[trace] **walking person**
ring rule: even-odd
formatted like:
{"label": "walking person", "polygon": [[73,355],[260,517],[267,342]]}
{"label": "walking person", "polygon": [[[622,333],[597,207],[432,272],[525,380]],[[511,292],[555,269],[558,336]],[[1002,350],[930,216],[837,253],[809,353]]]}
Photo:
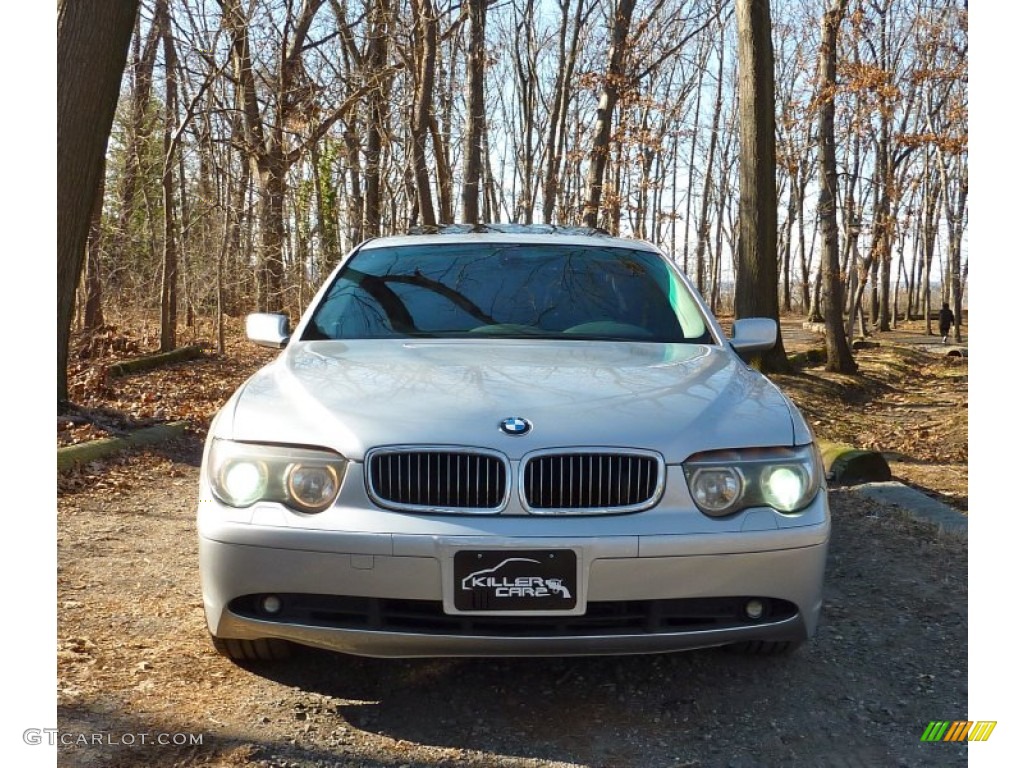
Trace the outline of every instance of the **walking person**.
{"label": "walking person", "polygon": [[949,333],[954,321],[954,314],[949,307],[948,302],[944,302],[938,314],[939,328],[942,338],[942,343],[946,344]]}

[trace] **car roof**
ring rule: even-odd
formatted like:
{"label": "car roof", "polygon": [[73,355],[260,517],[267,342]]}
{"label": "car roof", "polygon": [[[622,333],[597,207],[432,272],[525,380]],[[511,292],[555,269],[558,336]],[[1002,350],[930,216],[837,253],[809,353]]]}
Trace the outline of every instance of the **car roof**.
{"label": "car roof", "polygon": [[420,227],[412,229],[409,234],[370,239],[361,245],[361,249],[371,249],[400,246],[475,242],[479,243],[542,244],[558,244],[622,248],[660,253],[657,247],[643,240],[614,237],[602,230],[584,227],[558,227],[549,225],[488,224],[484,225],[445,225],[433,227]]}

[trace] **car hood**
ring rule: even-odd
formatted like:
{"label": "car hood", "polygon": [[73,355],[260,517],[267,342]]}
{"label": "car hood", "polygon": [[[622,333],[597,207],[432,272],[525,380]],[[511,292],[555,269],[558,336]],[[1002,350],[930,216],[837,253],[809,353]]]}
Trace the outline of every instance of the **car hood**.
{"label": "car hood", "polygon": [[[374,446],[407,444],[464,445],[496,449],[515,459],[534,449],[571,446],[609,446],[654,449],[674,463],[702,450],[791,444],[807,430],[786,397],[764,377],[744,365],[729,349],[708,345],[546,340],[457,340],[373,340],[293,342],[277,360],[252,377],[229,403],[216,426],[215,435],[232,439],[326,446],[357,462]],[[533,425],[530,433],[513,437],[499,431],[499,423],[507,417],[523,417]]]}

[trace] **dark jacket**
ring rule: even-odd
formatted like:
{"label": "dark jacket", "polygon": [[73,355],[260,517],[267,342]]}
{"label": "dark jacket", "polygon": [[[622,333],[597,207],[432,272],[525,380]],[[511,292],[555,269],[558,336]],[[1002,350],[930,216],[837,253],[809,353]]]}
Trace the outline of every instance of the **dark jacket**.
{"label": "dark jacket", "polygon": [[942,308],[939,312],[938,317],[940,329],[944,329],[948,330],[954,323],[954,314],[950,308]]}

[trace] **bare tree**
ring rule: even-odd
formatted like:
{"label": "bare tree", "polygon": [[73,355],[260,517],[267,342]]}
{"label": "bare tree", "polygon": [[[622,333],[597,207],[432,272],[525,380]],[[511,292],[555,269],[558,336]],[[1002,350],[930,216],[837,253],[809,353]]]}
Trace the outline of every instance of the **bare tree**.
{"label": "bare tree", "polygon": [[697,288],[703,295],[708,296],[706,283],[708,276],[705,266],[706,255],[710,245],[710,217],[712,194],[712,185],[723,103],[724,62],[725,48],[725,22],[720,25],[718,45],[718,74],[711,124],[711,135],[706,164],[701,206],[697,229],[697,242],[695,258]]}
{"label": "bare tree", "polygon": [[583,27],[598,4],[598,0],[575,0],[571,24],[569,13],[573,0],[558,0],[560,11],[558,61],[556,67],[545,146],[546,160],[543,187],[543,221],[549,224],[553,222],[559,189],[558,182],[566,150],[568,121],[573,81],[579,56],[580,38]]}
{"label": "bare tree", "polygon": [[[653,240],[681,259],[717,312],[733,311],[729,279],[737,277],[736,314],[778,316],[780,302],[792,299],[813,316],[836,271],[823,282],[829,250],[838,246],[840,287],[865,332],[860,296],[867,288],[881,328],[887,312],[928,310],[928,276],[941,270],[943,295],[954,304],[966,271],[967,170],[966,155],[966,15],[956,0],[909,4],[883,0],[848,0],[836,56],[838,86],[833,91],[836,171],[834,235],[805,220],[807,192],[819,185],[820,47],[811,39],[823,16],[807,2],[776,5],[777,115],[774,148],[753,125],[768,118],[750,105],[765,102],[763,78],[736,70],[736,61],[765,51],[731,32],[726,19],[732,8],[768,10],[763,0],[729,4],[714,0],[579,0],[441,3],[431,0],[218,0],[219,16],[197,0],[151,0],[135,33],[129,83],[111,135],[106,203],[96,203],[83,303],[103,291],[105,307],[118,312],[126,300],[147,314],[162,304],[165,329],[172,331],[179,303],[185,322],[196,312],[232,316],[252,305],[281,310],[301,302],[342,250],[365,237],[391,233],[418,222],[544,219],[545,223],[590,224]],[[904,249],[896,278],[904,277],[908,289],[887,301],[886,254]],[[162,47],[171,66],[153,78]],[[770,218],[780,198],[785,219]],[[743,91],[742,117],[738,120],[737,91]],[[170,5],[170,34],[162,22]]]}
{"label": "bare tree", "polygon": [[[243,0],[220,0],[223,11],[223,22],[231,37],[231,53],[238,104],[243,117],[243,147],[252,168],[252,176],[259,190],[260,251],[257,306],[266,312],[283,309],[284,250],[286,243],[285,214],[286,176],[290,168],[344,116],[374,83],[366,83],[350,90],[327,109],[318,101],[322,88],[312,81],[303,60],[304,52],[320,47],[327,39],[309,42],[310,29],[325,0],[304,0],[296,14],[292,3],[288,3],[282,31],[274,43],[275,55],[257,67],[250,38],[251,11],[243,6]],[[257,81],[266,84],[266,95],[262,99]]]}
{"label": "bare tree", "polygon": [[[381,77],[377,85],[367,94],[368,102],[366,153],[366,188],[363,228],[365,236],[372,237],[379,236],[381,232],[381,220],[382,152],[389,135],[388,125],[390,77]],[[388,63],[389,40],[392,27],[392,15],[391,0],[371,0],[372,4],[370,8],[366,65],[370,72],[379,73],[386,71]]]}
{"label": "bare tree", "polygon": [[483,173],[482,146],[486,120],[484,96],[484,86],[486,59],[485,39],[487,0],[467,0],[466,11],[468,22],[468,42],[466,54],[467,83],[466,88],[466,121],[462,197],[462,220],[466,223],[478,223],[480,219],[480,196]]}
{"label": "bare tree", "polygon": [[178,249],[176,227],[176,203],[174,195],[174,160],[176,145],[175,135],[178,119],[178,106],[177,55],[170,27],[170,12],[166,2],[160,2],[157,7],[153,23],[158,30],[162,42],[165,74],[165,111],[163,125],[163,147],[164,159],[161,177],[161,185],[163,209],[163,250],[161,288],[160,350],[164,352],[174,349],[176,342],[177,307],[178,291]]}
{"label": "bare tree", "polygon": [[[740,198],[739,253],[736,283],[735,314],[737,318],[761,316],[779,320],[777,253],[776,249],[777,215],[777,198],[775,182],[774,71],[769,0],[737,0],[740,125]],[[769,373],[789,370],[780,326],[775,346],[760,356],[760,368]]]}
{"label": "bare tree", "polygon": [[822,305],[826,334],[827,370],[844,373],[855,373],[857,368],[846,337],[842,316],[843,300],[840,274],[838,232],[836,205],[838,197],[838,179],[835,142],[835,107],[837,39],[839,28],[848,5],[848,0],[835,0],[823,17],[819,67],[820,83],[818,96],[819,126],[818,134],[820,177],[818,210],[822,239],[821,272],[823,287]]}
{"label": "bare tree", "polygon": [[428,168],[427,149],[430,132],[430,123],[435,83],[438,37],[438,17],[432,0],[410,0],[415,18],[413,36],[415,61],[414,98],[411,115],[412,151],[412,171],[415,182],[419,218],[422,223],[429,226],[437,224]]}
{"label": "bare tree", "polygon": [[105,190],[105,161],[99,175],[99,184],[93,205],[88,234],[85,268],[84,291],[84,307],[83,330],[94,331],[100,328],[103,324],[102,293],[102,282],[99,263],[101,250],[103,201]]}
{"label": "bare tree", "polygon": [[614,0],[610,25],[611,29],[607,64],[603,78],[602,92],[599,99],[591,149],[587,182],[587,194],[584,207],[583,222],[584,226],[597,227],[604,182],[605,170],[608,163],[613,117],[624,79],[627,43],[636,0]]}

